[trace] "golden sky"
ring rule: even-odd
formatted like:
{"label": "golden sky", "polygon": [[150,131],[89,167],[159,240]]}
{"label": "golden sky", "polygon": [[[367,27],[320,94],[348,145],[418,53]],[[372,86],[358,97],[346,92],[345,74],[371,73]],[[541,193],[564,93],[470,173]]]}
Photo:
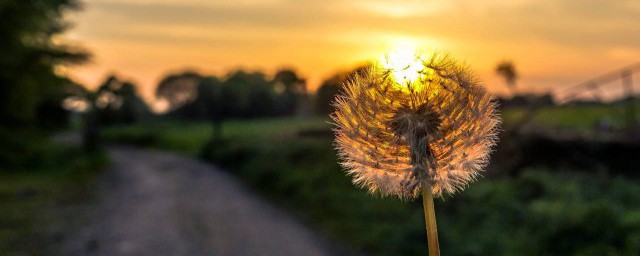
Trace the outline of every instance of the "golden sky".
{"label": "golden sky", "polygon": [[131,0],[86,0],[83,10],[69,15],[69,21],[75,25],[63,39],[83,46],[94,54],[92,63],[67,70],[74,79],[90,88],[95,88],[108,74],[115,73],[138,84],[145,99],[152,101],[154,88],[166,73],[191,69],[219,76],[240,67],[271,73],[279,67],[293,67],[308,79],[312,88],[336,71],[347,68],[365,60],[377,58],[390,49],[412,47],[425,51],[442,50],[472,67],[492,92],[507,93],[504,83],[494,72],[497,62],[512,59],[520,75],[518,83],[522,90],[541,91],[572,85],[615,69],[640,61],[640,0],[599,1],[593,0],[515,0],[508,1],[416,0]]}

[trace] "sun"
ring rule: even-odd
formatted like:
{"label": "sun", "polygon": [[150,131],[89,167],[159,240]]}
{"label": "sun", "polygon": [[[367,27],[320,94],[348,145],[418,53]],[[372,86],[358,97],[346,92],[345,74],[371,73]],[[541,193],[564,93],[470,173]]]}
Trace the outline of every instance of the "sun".
{"label": "sun", "polygon": [[400,84],[410,84],[415,82],[419,79],[424,68],[424,66],[418,55],[414,49],[406,48],[401,48],[392,50],[385,54],[380,62],[383,68],[390,71],[395,81]]}

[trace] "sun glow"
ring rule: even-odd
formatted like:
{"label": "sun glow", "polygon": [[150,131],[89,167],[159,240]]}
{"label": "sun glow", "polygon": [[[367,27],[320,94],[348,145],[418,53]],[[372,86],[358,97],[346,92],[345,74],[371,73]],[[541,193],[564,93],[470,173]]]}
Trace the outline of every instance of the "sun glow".
{"label": "sun glow", "polygon": [[406,48],[402,48],[390,51],[382,58],[381,63],[383,68],[390,71],[395,81],[400,84],[410,84],[415,82],[419,79],[424,68],[424,66],[419,56],[414,49]]}

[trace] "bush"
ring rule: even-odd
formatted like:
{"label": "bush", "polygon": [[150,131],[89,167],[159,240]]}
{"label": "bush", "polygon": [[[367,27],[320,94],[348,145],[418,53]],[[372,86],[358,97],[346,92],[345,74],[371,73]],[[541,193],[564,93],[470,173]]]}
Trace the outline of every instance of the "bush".
{"label": "bush", "polygon": [[[640,187],[636,182],[592,174],[568,172],[556,173],[546,170],[529,169],[517,177],[503,177],[493,180],[483,179],[473,184],[464,193],[436,202],[442,249],[449,255],[619,255],[636,250],[638,242]],[[330,139],[291,138],[260,143],[244,143],[229,141],[227,147],[219,147],[210,160],[216,163],[222,163],[250,185],[291,208],[302,213],[323,230],[337,239],[344,241],[367,253],[386,255],[425,253],[427,247],[420,201],[403,203],[395,199],[377,198],[353,187],[339,166]]]}
{"label": "bush", "polygon": [[50,255],[56,246],[53,239],[68,230],[56,230],[62,228],[71,229],[63,218],[57,215],[65,205],[88,199],[91,194],[93,183],[93,179],[107,164],[106,155],[102,152],[85,153],[79,149],[57,144],[51,143],[43,137],[32,134],[40,144],[36,146],[32,140],[24,141],[32,143],[25,145],[14,144],[18,147],[28,148],[29,153],[14,159],[11,166],[4,167],[0,173],[0,209],[4,209],[0,214],[0,255]]}

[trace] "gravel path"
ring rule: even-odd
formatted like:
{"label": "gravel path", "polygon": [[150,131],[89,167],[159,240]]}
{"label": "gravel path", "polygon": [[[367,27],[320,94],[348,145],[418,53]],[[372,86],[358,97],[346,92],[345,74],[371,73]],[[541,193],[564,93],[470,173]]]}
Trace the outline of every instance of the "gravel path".
{"label": "gravel path", "polygon": [[336,254],[328,243],[285,212],[260,199],[227,174],[208,164],[173,154],[122,147],[110,147],[109,152],[113,165],[106,173],[98,191],[98,203],[93,209],[87,225],[65,239],[63,247],[64,255],[284,255],[327,255]]}

